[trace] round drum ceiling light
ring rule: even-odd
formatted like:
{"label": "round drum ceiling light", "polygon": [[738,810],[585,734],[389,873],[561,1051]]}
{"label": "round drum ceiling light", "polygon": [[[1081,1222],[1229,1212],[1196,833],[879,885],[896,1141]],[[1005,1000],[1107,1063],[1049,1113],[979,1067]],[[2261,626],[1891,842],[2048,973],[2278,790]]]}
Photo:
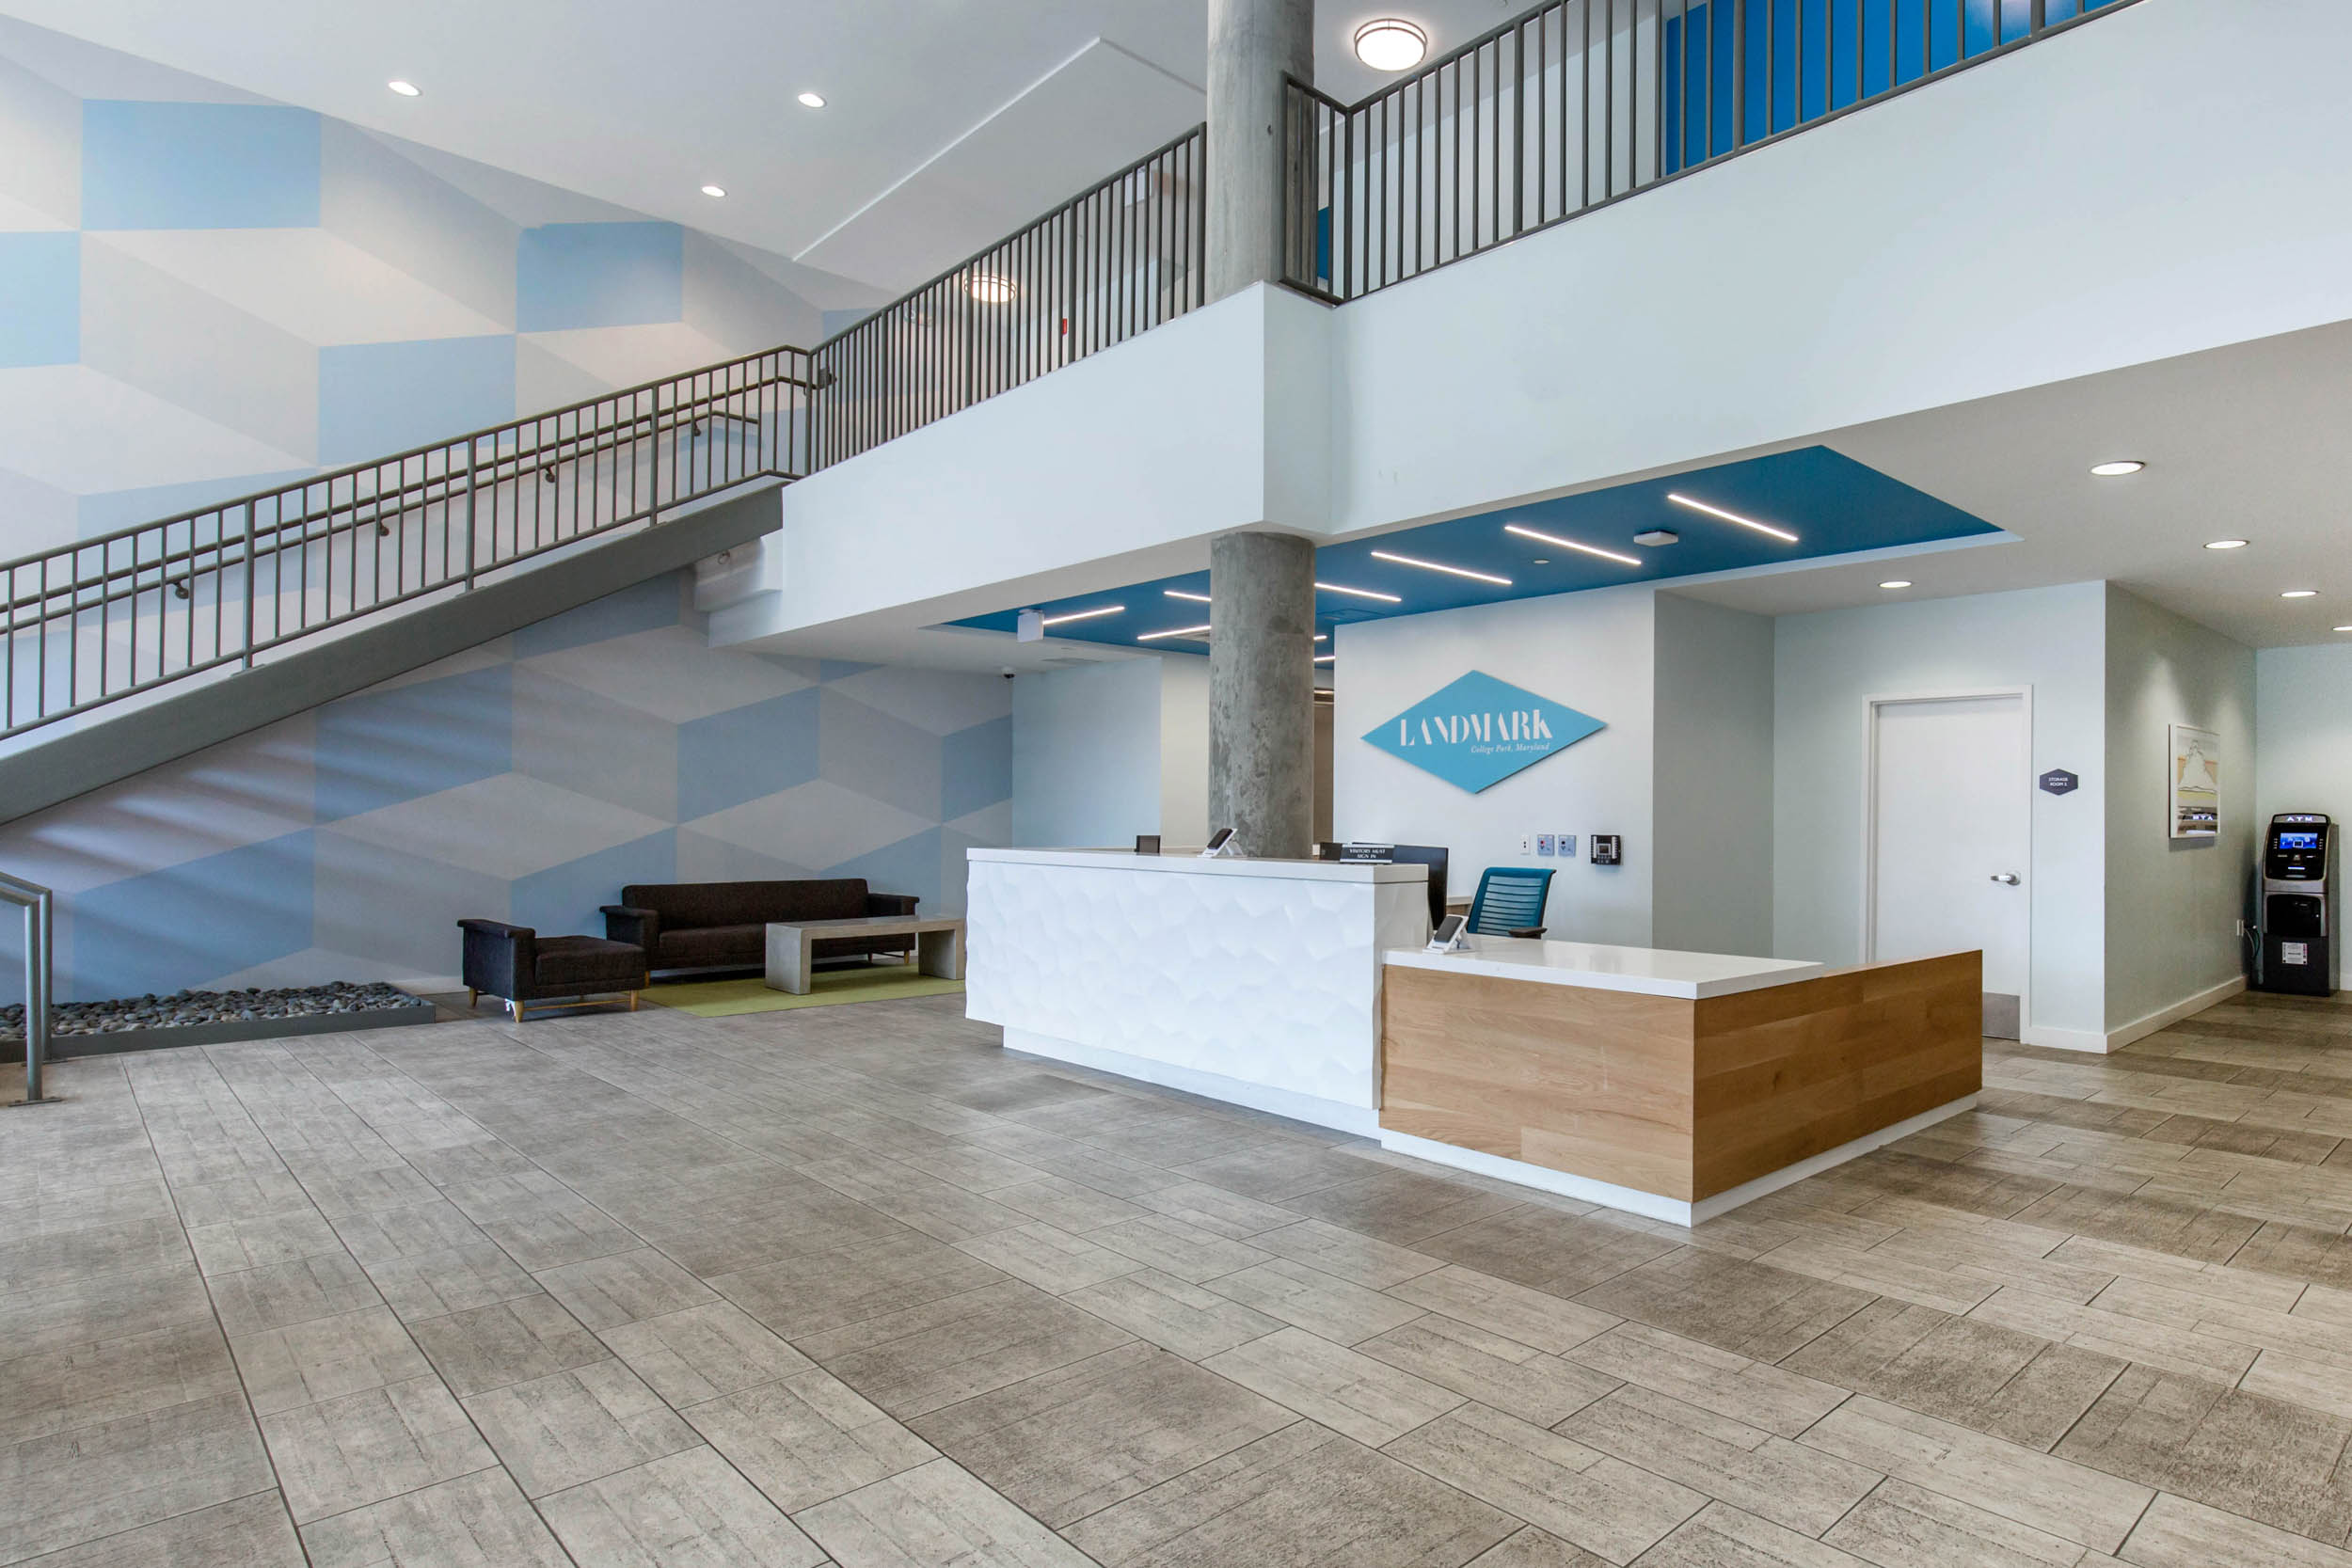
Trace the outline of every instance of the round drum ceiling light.
{"label": "round drum ceiling light", "polygon": [[2243,539],[2230,538],[2208,542],[2203,547],[2208,550],[2223,551],[2245,547],[2249,542]]}
{"label": "round drum ceiling light", "polygon": [[1897,590],[1905,589],[1913,586],[1913,582],[1909,579],[1890,579],[1880,583],[1879,586],[1883,590]]}
{"label": "round drum ceiling light", "polygon": [[2099,477],[2119,477],[2140,472],[2147,466],[2142,460],[2114,460],[2095,464],[2090,470],[2092,475]]}
{"label": "round drum ceiling light", "polygon": [[1400,72],[1419,65],[1426,55],[1429,39],[1424,29],[1413,23],[1396,18],[1384,18],[1368,22],[1358,28],[1352,39],[1358,59],[1371,70],[1385,72]]}
{"label": "round drum ceiling light", "polygon": [[387,84],[389,89],[401,96],[412,98],[421,96],[421,89],[414,84],[403,79],[394,79]]}
{"label": "round drum ceiling light", "polygon": [[978,272],[970,276],[966,282],[966,289],[972,298],[981,304],[999,305],[1010,302],[1017,293],[1017,286],[1012,279],[990,272]]}
{"label": "round drum ceiling light", "polygon": [[797,102],[804,107],[811,109],[818,109],[825,106],[826,101],[822,96],[813,91],[803,91],[797,95]]}
{"label": "round drum ceiling light", "polygon": [[723,188],[715,184],[706,184],[700,187],[702,194],[712,198],[720,198],[724,197],[726,193]]}

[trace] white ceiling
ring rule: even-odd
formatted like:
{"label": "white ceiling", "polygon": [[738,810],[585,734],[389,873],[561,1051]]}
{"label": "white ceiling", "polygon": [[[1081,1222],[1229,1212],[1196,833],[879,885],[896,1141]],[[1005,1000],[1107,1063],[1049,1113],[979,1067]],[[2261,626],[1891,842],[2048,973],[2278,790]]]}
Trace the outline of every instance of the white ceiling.
{"label": "white ceiling", "polygon": [[[2017,541],[1711,583],[1683,590],[1732,607],[1777,615],[1884,600],[1882,579],[1911,578],[1907,597],[1938,597],[2104,578],[2251,647],[2280,646],[2352,639],[2330,628],[2352,624],[2352,503],[2344,483],[2344,432],[2352,429],[2352,322],[2153,363],[1827,434],[1823,443],[2014,533]],[[2140,458],[2149,467],[2126,479],[2095,479],[2088,467],[2109,458]],[[2249,540],[2244,549],[2211,551],[2202,546],[2221,537]],[[2315,588],[2312,599],[2281,599],[2284,590]]]}
{"label": "white ceiling", "polygon": [[[650,7],[634,0],[0,0],[3,14],[661,217],[686,222],[896,293],[924,280],[1203,119],[1206,0],[675,0]],[[1356,24],[1376,15],[1404,15],[1423,24],[1440,52],[1516,14],[1527,0],[1322,0],[1317,8],[1319,83],[1350,101],[1379,84],[1347,47]],[[395,76],[420,85],[423,97],[400,99],[384,87]],[[805,89],[829,100],[818,112],[794,101]],[[726,188],[723,201],[698,194],[705,182]]]}

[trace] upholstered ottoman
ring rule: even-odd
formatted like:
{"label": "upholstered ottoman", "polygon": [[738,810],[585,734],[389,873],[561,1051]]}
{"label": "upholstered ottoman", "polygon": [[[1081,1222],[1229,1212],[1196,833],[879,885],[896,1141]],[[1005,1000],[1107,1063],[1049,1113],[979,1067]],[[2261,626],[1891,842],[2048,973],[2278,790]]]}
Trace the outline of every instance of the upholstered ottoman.
{"label": "upholstered ottoman", "polygon": [[580,935],[541,937],[532,928],[480,918],[458,921],[463,934],[463,982],[468,988],[469,1007],[485,993],[502,999],[518,1023],[531,1005],[576,1007],[606,1005],[613,995],[624,993],[632,1011],[648,978],[645,951],[635,944]]}

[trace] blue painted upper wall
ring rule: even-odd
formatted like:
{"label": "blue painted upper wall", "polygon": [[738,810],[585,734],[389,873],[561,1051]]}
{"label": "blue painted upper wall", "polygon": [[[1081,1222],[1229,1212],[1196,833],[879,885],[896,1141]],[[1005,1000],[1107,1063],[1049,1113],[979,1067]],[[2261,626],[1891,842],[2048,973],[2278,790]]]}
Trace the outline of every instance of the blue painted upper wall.
{"label": "blue painted upper wall", "polygon": [[[1317,626],[1326,632],[1338,624],[1643,582],[1652,582],[1999,534],[1994,525],[1825,447],[1816,446],[1428,525],[1318,549],[1318,583],[1371,591],[1395,602],[1327,590],[1317,594]],[[1041,605],[1048,618],[1120,606],[1120,611],[1049,628],[1048,636],[1132,646],[1148,633],[1202,626],[1212,607],[1192,596],[1209,593],[1209,575],[1200,572]],[[1796,534],[1793,545],[1676,503],[1676,493]],[[1509,533],[1514,524],[1627,558],[1632,564]],[[1013,632],[1017,607],[954,624]],[[1384,552],[1480,574],[1489,581],[1382,559]],[[1652,529],[1675,532],[1678,542],[1661,546],[1639,546],[1633,536]],[[1148,645],[1199,652],[1205,639],[1156,639]]]}
{"label": "blue painted upper wall", "polygon": [[[1665,20],[1662,71],[1665,107],[1661,152],[1667,172],[1733,150],[1735,120],[1745,128],[1740,142],[1756,141],[2027,36],[2034,0],[1707,0]],[[2117,0],[2042,0],[2046,23],[2064,23]]]}

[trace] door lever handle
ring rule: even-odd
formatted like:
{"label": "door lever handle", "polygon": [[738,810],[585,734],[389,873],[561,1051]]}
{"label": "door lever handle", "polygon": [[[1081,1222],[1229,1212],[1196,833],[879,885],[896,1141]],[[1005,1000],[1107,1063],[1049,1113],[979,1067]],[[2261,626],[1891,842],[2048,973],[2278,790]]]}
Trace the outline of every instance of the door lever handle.
{"label": "door lever handle", "polygon": [[2015,886],[2019,884],[2020,879],[2016,873],[1996,873],[1991,875],[1990,879],[2010,886]]}

